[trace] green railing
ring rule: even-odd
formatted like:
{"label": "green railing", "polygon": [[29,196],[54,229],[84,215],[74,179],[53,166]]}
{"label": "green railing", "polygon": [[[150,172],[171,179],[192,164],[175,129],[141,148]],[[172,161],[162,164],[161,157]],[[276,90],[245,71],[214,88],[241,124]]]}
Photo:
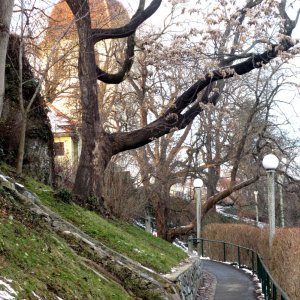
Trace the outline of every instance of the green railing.
{"label": "green railing", "polygon": [[197,250],[199,255],[201,254],[202,257],[208,256],[212,259],[220,261],[226,262],[230,261],[237,265],[241,268],[245,267],[252,270],[253,274],[256,274],[262,285],[262,291],[264,295],[266,300],[289,300],[289,297],[287,295],[278,284],[272,277],[269,271],[263,261],[260,255],[252,249],[240,246],[232,243],[228,243],[224,241],[204,239],[205,238],[198,239],[190,237],[188,241],[188,246],[190,254],[194,248],[194,244],[197,244]]}

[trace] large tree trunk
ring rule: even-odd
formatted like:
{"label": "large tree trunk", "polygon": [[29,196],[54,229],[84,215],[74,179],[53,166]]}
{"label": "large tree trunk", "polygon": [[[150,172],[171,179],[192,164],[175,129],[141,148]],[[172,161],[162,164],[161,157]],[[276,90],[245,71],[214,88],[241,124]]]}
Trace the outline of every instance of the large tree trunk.
{"label": "large tree trunk", "polygon": [[101,212],[103,214],[107,214],[108,210],[105,204],[103,195],[104,185],[104,172],[111,157],[109,149],[109,143],[106,136],[97,134],[98,129],[92,126],[88,126],[92,128],[86,128],[82,130],[84,138],[82,150],[73,190],[77,200],[82,204],[88,207]]}
{"label": "large tree trunk", "polygon": [[104,203],[103,195],[104,175],[104,171],[108,163],[112,156],[111,145],[108,135],[104,132],[98,108],[97,79],[95,64],[95,59],[94,46],[91,42],[91,34],[90,17],[88,13],[88,7],[84,4],[81,10],[86,11],[83,18],[77,20],[77,28],[80,42],[79,47],[79,76],[81,93],[82,115],[82,126],[81,130],[82,142],[82,148],[81,155],[77,172],[73,191],[76,197],[81,203],[98,210],[102,213],[107,213]]}
{"label": "large tree trunk", "polygon": [[9,37],[9,30],[14,2],[13,0],[1,0],[0,3],[0,118],[1,116],[3,107],[3,103],[5,88],[5,68],[6,58],[7,48]]}
{"label": "large tree trunk", "polygon": [[167,223],[169,210],[164,200],[160,201],[158,201],[157,205],[155,208],[155,216],[157,231],[157,236],[163,239],[167,240],[168,234],[168,227]]}
{"label": "large tree trunk", "polygon": [[155,216],[156,226],[157,236],[163,239],[168,240],[168,234],[169,228],[168,224],[169,216],[169,204],[170,200],[169,191],[169,187],[165,184],[162,183],[161,185],[156,187],[157,191],[154,194],[154,196],[152,200],[154,202],[153,206],[155,210]]}

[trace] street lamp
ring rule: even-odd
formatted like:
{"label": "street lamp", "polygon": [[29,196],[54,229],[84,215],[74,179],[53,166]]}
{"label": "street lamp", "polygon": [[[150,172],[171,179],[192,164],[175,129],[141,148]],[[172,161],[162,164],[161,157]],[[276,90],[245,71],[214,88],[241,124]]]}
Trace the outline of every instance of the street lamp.
{"label": "street lamp", "polygon": [[254,192],[255,201],[256,215],[256,227],[260,226],[259,225],[259,221],[258,210],[258,192],[256,189]]}
{"label": "street lamp", "polygon": [[280,213],[281,227],[283,227],[285,226],[284,219],[283,199],[283,188],[284,178],[284,174],[287,170],[287,160],[286,158],[282,158],[281,161],[282,165],[281,169],[282,173],[278,176],[279,190],[279,195]]}
{"label": "street lamp", "polygon": [[279,164],[279,161],[277,157],[273,154],[267,154],[263,159],[263,163],[262,161],[263,166],[266,170],[268,179],[268,206],[269,228],[269,247],[271,248],[273,238],[275,234],[275,187],[274,183],[275,171]]}
{"label": "street lamp", "polygon": [[200,242],[201,224],[201,188],[203,185],[203,181],[199,178],[198,178],[194,180],[193,185],[195,189],[196,195],[196,211],[197,229],[197,244],[198,256],[200,256]]}

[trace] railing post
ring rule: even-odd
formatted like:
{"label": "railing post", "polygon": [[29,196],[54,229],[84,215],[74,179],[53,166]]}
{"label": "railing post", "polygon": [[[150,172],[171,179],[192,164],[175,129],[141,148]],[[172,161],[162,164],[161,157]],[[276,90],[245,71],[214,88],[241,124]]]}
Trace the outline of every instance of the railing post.
{"label": "railing post", "polygon": [[188,239],[188,254],[191,255],[193,254],[193,236],[189,236]]}
{"label": "railing post", "polygon": [[266,279],[266,275],[264,270],[261,265],[262,282],[262,289],[265,296],[267,300],[268,300],[267,285]]}
{"label": "railing post", "polygon": [[204,256],[204,241],[205,240],[201,239],[201,254],[203,258]]}
{"label": "railing post", "polygon": [[277,289],[274,283],[273,284],[273,288],[272,291],[273,289],[272,294],[272,298],[273,300],[277,300]]}
{"label": "railing post", "polygon": [[224,261],[225,263],[227,259],[226,252],[226,244],[227,243],[223,242],[223,255]]}
{"label": "railing post", "polygon": [[238,262],[239,268],[241,268],[241,264],[240,255],[240,247],[239,246],[237,247],[238,253],[237,251],[238,255]]}
{"label": "railing post", "polygon": [[259,261],[259,257],[257,253],[256,252],[256,256],[257,270],[257,275],[260,280],[261,280],[260,266]]}
{"label": "railing post", "polygon": [[252,249],[251,253],[252,267],[252,273],[254,276],[255,271],[255,267],[254,256],[254,252]]}
{"label": "railing post", "polygon": [[265,271],[266,275],[266,294],[267,298],[266,296],[267,299],[271,299],[271,293],[270,284],[270,280],[269,276]]}

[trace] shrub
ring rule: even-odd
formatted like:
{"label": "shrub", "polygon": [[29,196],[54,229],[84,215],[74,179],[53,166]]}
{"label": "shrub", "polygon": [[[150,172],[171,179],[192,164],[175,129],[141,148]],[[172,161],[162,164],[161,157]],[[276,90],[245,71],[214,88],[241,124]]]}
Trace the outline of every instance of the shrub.
{"label": "shrub", "polygon": [[71,203],[72,201],[72,195],[70,191],[64,188],[62,188],[58,190],[55,194],[56,199],[58,199],[64,202],[65,203]]}
{"label": "shrub", "polygon": [[299,288],[300,276],[300,228],[286,228],[282,229],[278,229],[274,238],[272,248],[272,254],[271,258],[270,267],[275,278],[280,284],[284,291],[286,291],[290,298],[292,300],[300,299],[300,292]]}

